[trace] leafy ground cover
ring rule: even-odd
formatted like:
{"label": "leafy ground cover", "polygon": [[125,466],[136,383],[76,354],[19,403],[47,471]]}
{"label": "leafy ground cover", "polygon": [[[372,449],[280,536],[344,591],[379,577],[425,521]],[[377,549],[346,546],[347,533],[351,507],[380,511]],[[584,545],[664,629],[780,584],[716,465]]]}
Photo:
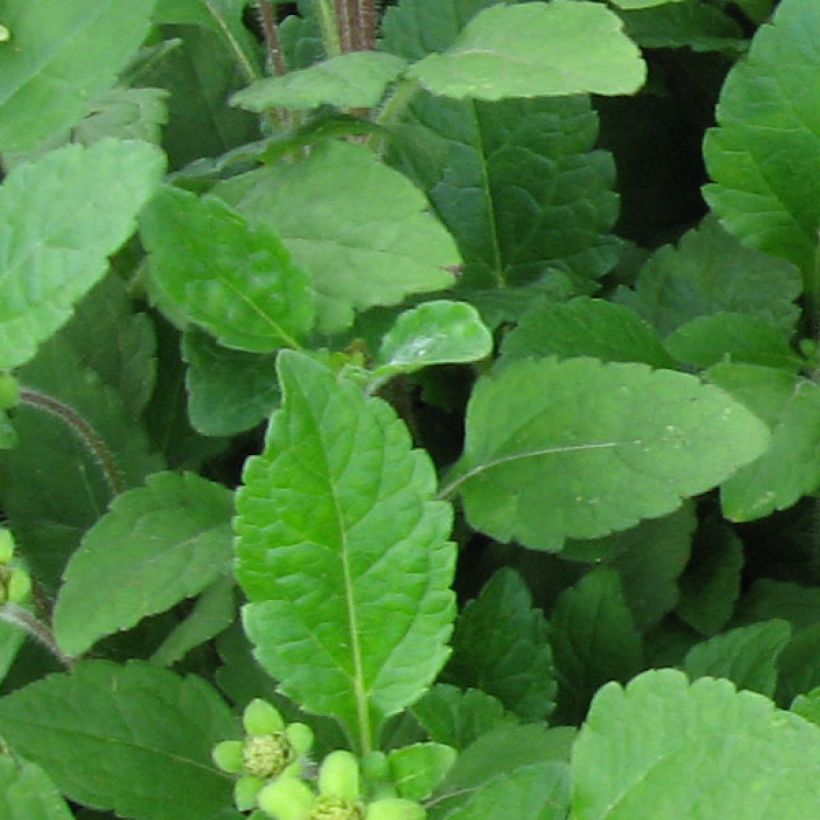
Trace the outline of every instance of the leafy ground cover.
{"label": "leafy ground cover", "polygon": [[815,0],[449,0],[250,2],[246,0],[5,0],[0,7],[0,816],[16,820],[80,818],[346,820],[809,818],[820,814],[820,183],[820,7]]}

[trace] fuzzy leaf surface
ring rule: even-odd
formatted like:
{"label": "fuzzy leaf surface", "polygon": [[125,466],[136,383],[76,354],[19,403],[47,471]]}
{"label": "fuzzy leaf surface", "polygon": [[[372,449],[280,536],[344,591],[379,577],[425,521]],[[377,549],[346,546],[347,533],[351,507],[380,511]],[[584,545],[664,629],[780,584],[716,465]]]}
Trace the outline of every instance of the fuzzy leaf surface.
{"label": "fuzzy leaf surface", "polygon": [[816,182],[820,172],[820,115],[816,103],[820,90],[820,54],[815,46],[820,38],[820,15],[814,0],[783,0],[770,23],[760,27],[754,37],[747,58],[734,65],[723,86],[717,110],[718,127],[708,131],[703,149],[707,167],[714,182],[704,188],[704,197],[731,232],[748,245],[795,263],[809,279],[814,275],[820,213]]}
{"label": "fuzzy leaf surface", "polygon": [[[135,0],[124,5],[113,0],[74,0],[66,4],[59,0],[6,0],[3,5],[3,24],[11,33],[13,43],[0,48],[0,152],[22,152],[30,150],[49,137],[73,125],[86,113],[89,101],[108,89],[147,35],[155,0]],[[78,195],[77,202],[84,202],[84,196]]]}
{"label": "fuzzy leaf surface", "polygon": [[495,101],[505,97],[536,97],[585,93],[610,94],[632,94],[644,83],[646,69],[636,46],[622,33],[620,19],[606,8],[595,4],[554,0],[550,4],[530,3],[509,6],[501,4],[483,11],[470,20],[453,44],[444,54],[430,55],[408,69],[407,75],[435,94],[458,98],[469,97]]}
{"label": "fuzzy leaf surface", "polygon": [[[319,330],[332,333],[351,325],[356,310],[399,303],[409,294],[441,289],[451,285],[454,276],[446,269],[461,262],[454,241],[438,221],[428,213],[425,197],[406,178],[384,165],[364,146],[338,142],[326,142],[316,148],[305,162],[274,166],[245,174],[217,186],[214,192],[244,213],[271,226],[281,238],[299,266],[311,274],[316,295]],[[389,229],[384,221],[389,214]]]}
{"label": "fuzzy leaf surface", "polygon": [[211,747],[218,741],[237,734],[237,722],[227,706],[206,682],[192,676],[184,678],[138,661],[122,666],[106,661],[84,661],[70,674],[54,674],[0,699],[0,733],[15,751],[42,767],[67,797],[90,807],[141,820],[201,820],[230,817],[231,780],[215,768],[210,758]]}
{"label": "fuzzy leaf surface", "polygon": [[633,526],[643,518],[659,517],[678,508],[683,498],[701,493],[729,477],[737,468],[759,456],[769,444],[769,433],[764,424],[729,396],[684,374],[634,364],[608,363],[582,358],[559,361],[550,359],[516,361],[479,380],[468,405],[464,453],[444,494],[461,493],[467,517],[473,526],[503,542],[514,540],[536,549],[559,550],[565,538],[593,538]]}
{"label": "fuzzy leaf surface", "polygon": [[274,232],[264,226],[247,220],[219,199],[212,197],[199,198],[191,193],[167,186],[155,196],[141,218],[141,236],[149,252],[151,275],[165,296],[190,319],[208,330],[226,346],[253,352],[269,352],[283,346],[299,346],[298,340],[312,327],[314,309],[309,276],[291,261],[290,255]]}
{"label": "fuzzy leaf surface", "polygon": [[704,678],[690,684],[683,673],[669,669],[648,671],[629,683],[625,689],[612,682],[598,692],[573,750],[572,768],[573,784],[572,816],[578,820],[647,820],[660,817],[727,817],[755,820],[784,816],[796,817],[811,816],[820,804],[820,729],[787,712],[776,710],[771,700],[753,692],[737,692],[729,681]]}
{"label": "fuzzy leaf surface", "polygon": [[248,462],[237,498],[237,577],[251,603],[244,610],[244,624],[261,663],[278,680],[282,691],[300,702],[307,710],[336,716],[362,744],[372,743],[384,718],[417,699],[445,662],[455,603],[450,589],[455,555],[454,546],[447,541],[452,515],[449,505],[433,500],[436,480],[426,453],[412,449],[408,432],[390,407],[378,399],[365,399],[360,389],[303,355],[284,350],[277,361],[284,403],[271,419],[264,453]]}
{"label": "fuzzy leaf surface", "polygon": [[76,144],[47,153],[35,162],[16,166],[0,186],[0,257],[0,370],[21,366],[35,355],[37,346],[67,321],[74,306],[107,271],[107,257],[119,248],[134,229],[136,215],[160,183],[165,161],[160,150],[146,143],[106,140],[86,149]]}
{"label": "fuzzy leaf surface", "polygon": [[0,755],[0,815],[7,820],[70,820],[73,816],[56,787],[42,768],[33,763],[23,760],[17,761],[10,756]]}
{"label": "fuzzy leaf surface", "polygon": [[106,515],[88,532],[68,563],[54,613],[55,634],[63,650],[70,655],[79,655],[104,635],[133,626],[146,616],[164,611],[185,598],[196,595],[228,570],[231,553],[230,520],[233,512],[232,495],[227,489],[191,473],[180,475],[167,472],[151,476],[144,487],[131,490],[117,497]]}

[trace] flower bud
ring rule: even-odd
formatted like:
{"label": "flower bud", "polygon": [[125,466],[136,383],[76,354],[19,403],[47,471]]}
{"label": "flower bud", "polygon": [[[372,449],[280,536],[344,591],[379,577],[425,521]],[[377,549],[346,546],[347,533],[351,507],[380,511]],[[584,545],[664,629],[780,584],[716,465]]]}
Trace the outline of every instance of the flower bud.
{"label": "flower bud", "polygon": [[254,699],[244,708],[242,722],[248,734],[253,735],[265,735],[277,733],[285,728],[284,722],[278,710],[268,702],[261,699]]}
{"label": "flower bud", "polygon": [[297,756],[305,755],[310,749],[313,743],[313,733],[309,726],[302,723],[296,722],[287,725],[285,732],[287,738]]}
{"label": "flower bud", "polygon": [[244,741],[242,752],[243,759],[242,764],[243,770],[249,774],[264,779],[272,778],[282,773],[295,759],[296,755],[284,732],[276,732],[272,734],[251,736]]}
{"label": "flower bud", "polygon": [[278,820],[310,820],[311,810],[315,801],[315,795],[304,782],[296,778],[284,777],[276,780],[265,786],[257,795],[257,804],[267,815]]}
{"label": "flower bud", "polygon": [[242,770],[243,754],[243,745],[242,741],[234,740],[227,740],[219,743],[212,749],[212,758],[216,766],[223,771],[232,774],[237,774]]}
{"label": "flower bud", "polygon": [[7,583],[7,597],[9,602],[19,604],[24,603],[30,596],[32,585],[29,573],[21,567],[17,567],[11,573]]}
{"label": "flower bud", "polygon": [[7,528],[0,528],[0,564],[6,564],[13,558],[15,547],[15,542],[12,534]]}
{"label": "flower bud", "polygon": [[365,816],[365,820],[424,820],[428,814],[422,805],[416,802],[400,798],[384,798],[369,804]]}
{"label": "flower bud", "polygon": [[327,755],[320,766],[318,783],[321,795],[330,795],[353,801],[358,800],[360,792],[360,771],[357,759],[351,752],[344,750],[337,750]]}

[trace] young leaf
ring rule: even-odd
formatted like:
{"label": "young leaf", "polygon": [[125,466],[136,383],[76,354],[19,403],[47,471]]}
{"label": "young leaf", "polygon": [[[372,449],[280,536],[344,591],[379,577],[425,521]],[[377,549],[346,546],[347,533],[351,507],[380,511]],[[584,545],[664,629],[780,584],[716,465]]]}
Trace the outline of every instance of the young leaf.
{"label": "young leaf", "polygon": [[[271,225],[293,255],[298,265],[311,273],[316,294],[319,330],[332,333],[350,326],[355,311],[378,305],[394,305],[410,294],[446,288],[454,279],[448,269],[460,262],[454,242],[440,224],[426,212],[426,198],[402,175],[380,164],[376,156],[364,146],[328,141],[318,146],[304,162],[256,170],[218,185],[213,191],[242,212]],[[389,229],[385,220],[389,213]]]}
{"label": "young leaf", "polygon": [[118,249],[134,229],[136,215],[159,184],[164,168],[164,156],[156,147],[143,143],[106,140],[86,149],[76,144],[47,153],[35,162],[16,166],[0,186],[0,221],[6,228],[0,242],[4,265],[0,277],[0,370],[20,366],[33,357],[38,345],[67,321],[75,304],[105,274],[108,256]]}
{"label": "young leaf", "polygon": [[428,798],[434,789],[446,775],[457,757],[456,749],[439,743],[418,743],[391,751],[388,755],[388,760],[392,782],[396,785],[399,796],[406,799],[419,801]]}
{"label": "young leaf", "polygon": [[159,473],[149,478],[143,488],[134,489],[117,497],[110,510],[87,534],[67,565],[54,613],[54,630],[61,648],[70,655],[79,655],[104,635],[133,626],[144,617],[167,609],[183,599],[197,594],[227,571],[231,552],[230,521],[233,510],[232,495],[227,489],[192,474]]}
{"label": "young leaf", "polygon": [[215,197],[198,198],[189,192],[166,186],[153,199],[141,218],[141,236],[150,256],[151,275],[165,298],[192,320],[210,331],[226,346],[253,352],[269,352],[284,346],[299,347],[299,340],[312,327],[314,307],[309,276],[292,263],[290,255],[272,230],[246,219]]}
{"label": "young leaf", "polygon": [[725,516],[734,521],[753,520],[789,507],[806,494],[814,492],[820,485],[820,386],[809,380],[778,370],[751,365],[718,364],[707,372],[707,379],[721,387],[772,426],[771,447],[760,458],[741,469],[721,487],[721,503]]}
{"label": "young leaf", "polygon": [[636,631],[630,612],[626,605],[618,576],[611,568],[601,567],[586,575],[575,587],[565,590],[558,598],[551,621],[551,639],[559,685],[559,694],[556,718],[559,722],[575,723],[582,719],[592,696],[601,685],[610,680],[626,681],[643,667],[641,636]]}
{"label": "young leaf", "polygon": [[509,358],[555,355],[564,358],[587,356],[598,358],[604,361],[643,362],[654,367],[673,367],[674,363],[664,349],[654,329],[633,311],[620,305],[602,300],[582,297],[563,304],[549,304],[526,313],[517,326],[504,340],[502,353]]}
{"label": "young leaf", "polygon": [[365,749],[372,748],[384,719],[418,698],[440,669],[446,657],[454,604],[450,589],[456,551],[446,540],[452,520],[449,506],[433,500],[435,477],[427,455],[411,449],[408,433],[389,406],[378,399],[365,399],[358,388],[304,355],[283,350],[277,362],[284,403],[271,420],[264,453],[248,462],[237,498],[237,577],[251,602],[244,610],[245,629],[256,647],[259,660],[279,682],[281,689],[311,711],[336,716]]}
{"label": "young leaf", "polygon": [[582,820],[617,817],[638,820],[663,817],[811,817],[820,803],[820,730],[794,715],[777,710],[769,699],[753,692],[737,692],[729,681],[705,678],[690,684],[683,673],[668,668],[644,673],[624,689],[614,683],[607,684],[595,697],[587,720],[573,748],[572,772],[573,782],[572,817]]}
{"label": "young leaf", "polygon": [[643,518],[659,517],[676,509],[683,498],[706,491],[761,454],[770,443],[766,426],[727,395],[684,374],[633,364],[603,364],[594,359],[519,360],[478,381],[468,407],[464,453],[443,496],[460,491],[470,524],[503,542],[514,540],[536,549],[559,550],[566,538],[592,538],[630,527]]}
{"label": "young leaf", "polygon": [[496,573],[483,589],[480,596],[466,605],[458,618],[453,639],[453,654],[443,673],[443,679],[467,687],[475,687],[498,698],[507,709],[526,720],[543,720],[553,709],[557,687],[555,682],[551,650],[547,638],[547,624],[540,610],[532,608],[531,594],[515,570],[505,569]]}
{"label": "young leaf", "polygon": [[460,98],[468,96],[480,99],[497,100],[506,97],[534,97],[585,93],[610,94],[632,94],[643,85],[646,70],[638,49],[621,31],[621,22],[615,14],[600,5],[554,0],[550,4],[532,3],[494,6],[476,15],[467,25],[448,51],[441,55],[431,55],[409,68],[407,74],[434,94]]}
{"label": "young leaf", "polygon": [[192,676],[184,679],[145,663],[133,662],[123,667],[107,661],[87,661],[78,665],[71,674],[54,674],[0,699],[0,733],[14,750],[43,768],[68,798],[101,811],[112,810],[121,816],[157,820],[202,820],[231,817],[225,813],[231,803],[231,781],[212,765],[210,753],[214,743],[237,734],[237,721],[215,691],[203,680]]}
{"label": "young leaf", "polygon": [[192,425],[201,434],[211,436],[228,436],[254,427],[269,415],[278,402],[279,394],[273,357],[256,355],[219,346],[208,334],[191,327],[183,335],[182,354],[188,366],[185,381],[188,397],[188,410]]}
{"label": "young leaf", "polygon": [[820,92],[820,57],[815,46],[820,36],[820,24],[814,0],[782,0],[771,24],[763,25],[754,36],[748,57],[735,65],[724,83],[717,111],[718,127],[707,132],[704,148],[706,164],[714,183],[704,187],[704,196],[729,230],[746,244],[795,263],[804,273],[808,282],[814,274],[820,216],[820,201],[816,194],[815,181],[820,173],[820,124],[817,119],[816,101]]}
{"label": "young leaf", "polygon": [[42,768],[33,763],[0,754],[0,815],[7,820],[70,820],[73,816],[56,787]]}
{"label": "young leaf", "polygon": [[[148,33],[150,26],[150,15],[156,0],[134,0],[124,6],[107,0],[73,0],[69,3],[8,0],[3,4],[3,24],[13,31],[14,46],[0,49],[0,152],[23,152],[31,150],[46,139],[73,125],[87,112],[88,102],[109,88]],[[73,190],[69,180],[60,180],[65,190],[77,195],[77,202],[86,204],[86,197]],[[127,182],[119,192],[115,181],[100,187],[128,197]],[[108,210],[101,198],[98,203],[103,214]],[[118,216],[121,208],[116,206],[110,211]],[[83,247],[78,241],[73,247]]]}
{"label": "young leaf", "polygon": [[264,79],[233,95],[230,104],[255,112],[264,112],[277,107],[301,109],[329,105],[352,108],[369,108],[377,105],[382,98],[388,85],[396,80],[405,67],[405,60],[387,53],[372,51],[358,51],[344,54],[301,70],[293,71],[281,76]]}
{"label": "young leaf", "polygon": [[774,620],[735,629],[720,634],[691,648],[687,654],[682,667],[691,680],[704,676],[727,678],[739,688],[758,692],[771,698],[775,692],[778,677],[777,662],[778,656],[791,637],[791,627],[785,620]]}

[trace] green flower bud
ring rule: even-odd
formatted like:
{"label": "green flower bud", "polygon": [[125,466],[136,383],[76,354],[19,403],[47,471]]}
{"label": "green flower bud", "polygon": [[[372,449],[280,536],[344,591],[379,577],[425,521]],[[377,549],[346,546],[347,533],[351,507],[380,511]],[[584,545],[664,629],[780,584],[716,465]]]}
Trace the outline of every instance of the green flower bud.
{"label": "green flower bud", "polygon": [[284,732],[276,732],[272,734],[250,736],[244,741],[242,753],[243,757],[242,769],[247,773],[263,779],[269,779],[281,774],[296,758],[295,752]]}
{"label": "green flower bud", "polygon": [[285,728],[285,724],[278,710],[268,702],[261,699],[254,699],[244,709],[242,720],[244,726],[248,734],[257,736],[274,734],[281,731]]}
{"label": "green flower bud", "polygon": [[249,775],[246,775],[238,779],[234,787],[233,795],[235,805],[239,811],[248,811],[254,808],[257,804],[257,797],[259,793],[265,785],[265,781],[260,778]]}
{"label": "green flower bud", "polygon": [[15,548],[15,544],[13,536],[9,530],[5,528],[0,528],[0,564],[7,564],[13,557]]}
{"label": "green flower bud", "polygon": [[242,770],[243,760],[243,742],[236,740],[227,740],[219,743],[212,749],[212,758],[216,766],[223,771],[233,774],[237,774]]}
{"label": "green flower bud", "polygon": [[285,732],[287,738],[294,750],[297,756],[305,755],[310,749],[313,743],[313,731],[305,724],[297,722],[287,725]]}
{"label": "green flower bud", "polygon": [[351,752],[344,750],[338,750],[327,755],[321,764],[318,779],[320,794],[338,797],[354,802],[358,800],[360,793],[360,771],[357,759]]}
{"label": "green flower bud", "polygon": [[425,820],[427,813],[422,805],[416,802],[400,798],[383,798],[368,805],[365,816],[365,820]]}
{"label": "green flower bud", "polygon": [[333,795],[320,795],[315,801],[309,816],[311,820],[364,820],[365,811],[361,803]]}
{"label": "green flower bud", "polygon": [[19,382],[10,374],[3,371],[0,375],[0,410],[10,409],[14,407],[19,403],[20,393]]}
{"label": "green flower bud", "polygon": [[7,583],[7,597],[9,602],[20,604],[26,601],[30,596],[32,585],[29,573],[20,566],[12,571]]}
{"label": "green flower bud", "polygon": [[307,784],[297,778],[285,777],[276,780],[266,785],[257,795],[257,804],[267,815],[278,820],[311,820],[311,813],[316,797]]}

